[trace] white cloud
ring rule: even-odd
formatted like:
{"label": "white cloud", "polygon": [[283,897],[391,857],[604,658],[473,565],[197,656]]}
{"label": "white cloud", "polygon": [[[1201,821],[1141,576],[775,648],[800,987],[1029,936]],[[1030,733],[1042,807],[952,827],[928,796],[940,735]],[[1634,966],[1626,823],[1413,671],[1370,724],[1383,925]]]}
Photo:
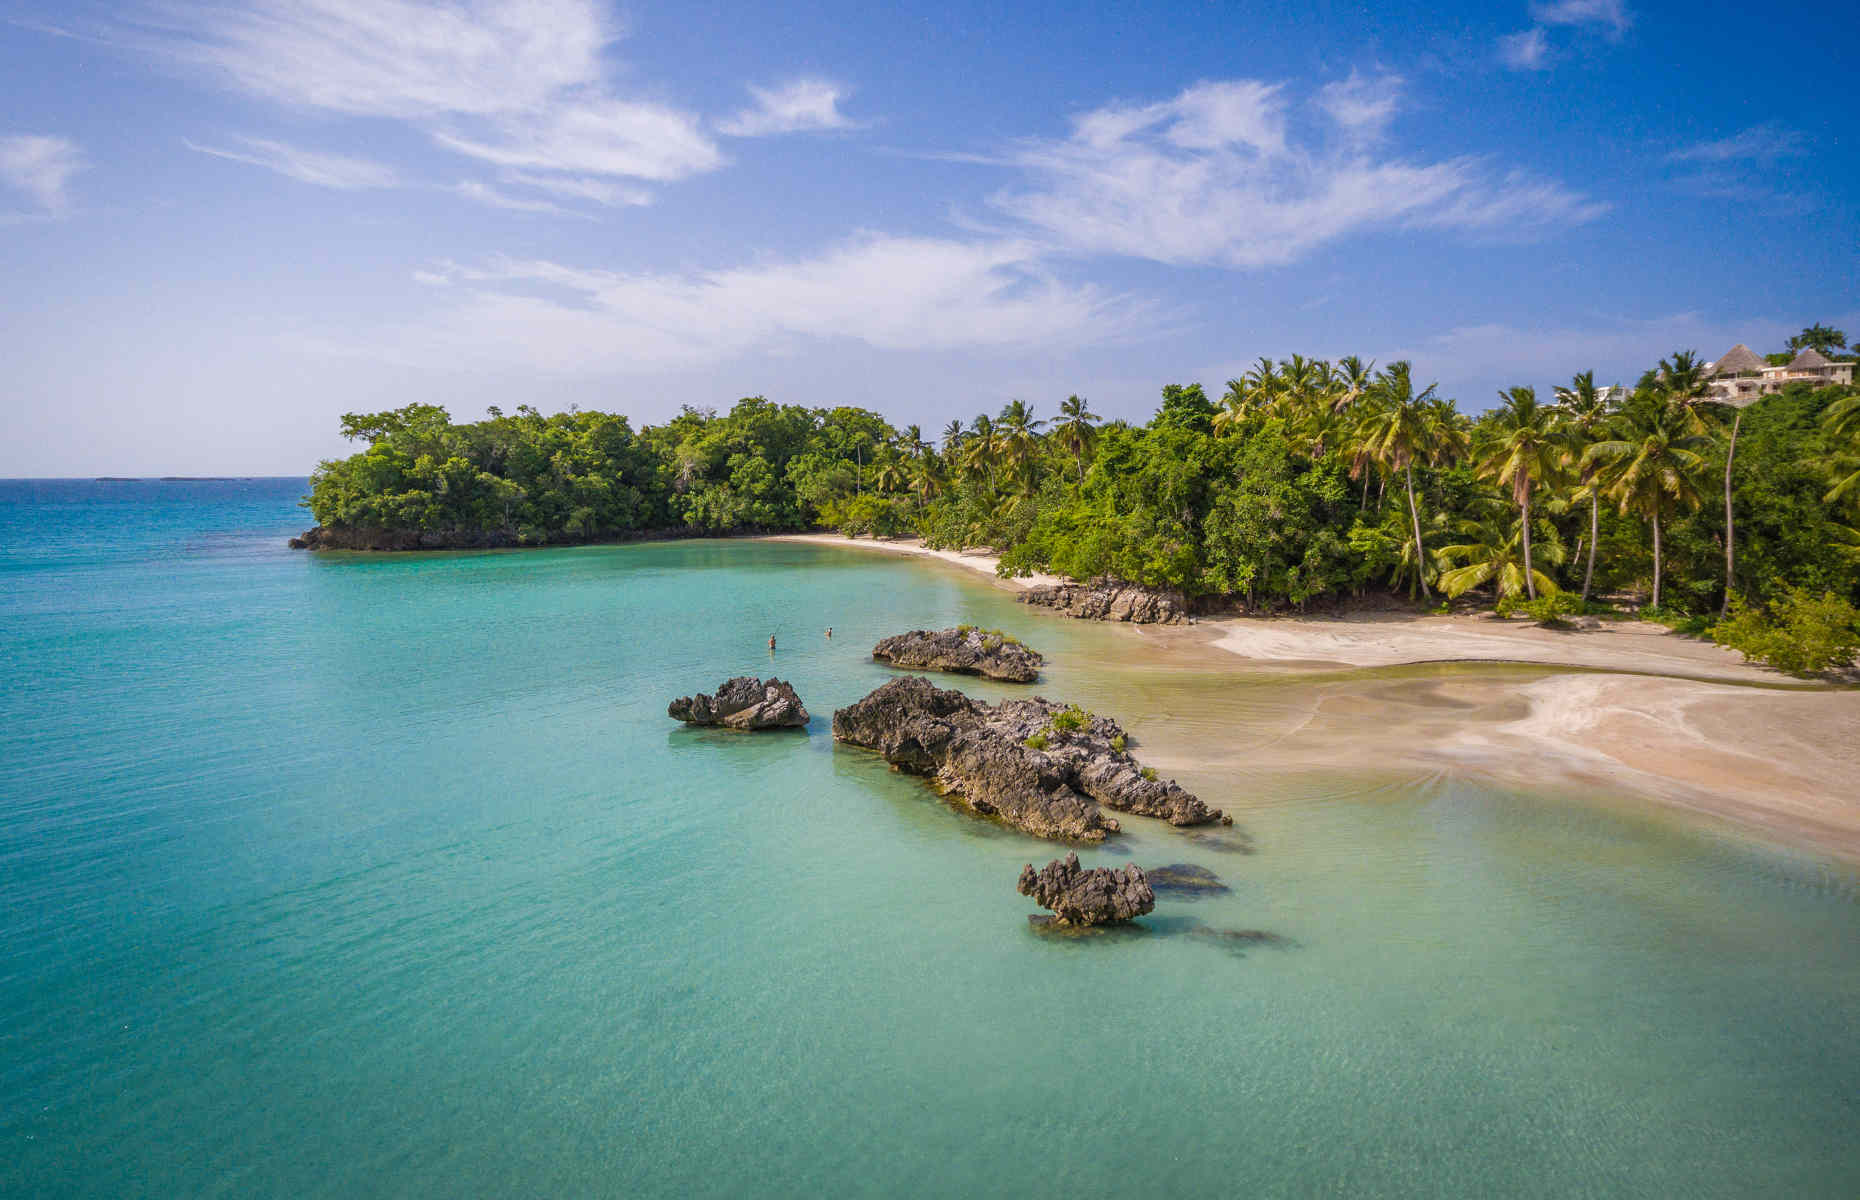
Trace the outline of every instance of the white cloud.
{"label": "white cloud", "polygon": [[37,212],[23,216],[54,218],[64,216],[69,206],[67,188],[70,178],[87,164],[76,143],[64,137],[37,135],[0,135],[0,185],[23,195]]}
{"label": "white cloud", "polygon": [[497,114],[545,107],[566,91],[600,82],[600,52],[614,34],[590,0],[254,0],[243,3],[184,2],[158,9],[152,20],[160,45],[170,53],[219,72],[240,89],[292,106],[349,114],[414,119],[461,114]]}
{"label": "white cloud", "polygon": [[582,217],[587,214],[573,212],[547,200],[511,195],[481,181],[462,181],[450,189],[457,194],[486,206],[511,211]]}
{"label": "white cloud", "polygon": [[358,190],[397,187],[401,181],[392,169],[382,164],[354,157],[311,151],[272,140],[246,137],[235,137],[242,149],[236,150],[204,145],[183,138],[185,146],[196,152],[240,163],[261,167],[302,182],[337,190]]}
{"label": "white cloud", "polygon": [[601,54],[618,33],[595,0],[246,0],[176,0],[149,15],[135,40],[190,68],[206,68],[241,90],[285,105],[328,113],[404,120],[457,152],[508,167],[669,181],[717,168],[725,160],[695,115],[656,100],[617,96],[606,80]]}
{"label": "white cloud", "polygon": [[1550,65],[1550,52],[1545,30],[1541,27],[1533,27],[1524,31],[1500,37],[1498,43],[1498,57],[1506,67],[1516,70],[1544,70]]}
{"label": "white cloud", "polygon": [[1621,0],[1545,0],[1531,5],[1530,10],[1532,18],[1541,24],[1566,26],[1603,25],[1616,37],[1622,36],[1633,23],[1633,15]]}
{"label": "white cloud", "polygon": [[805,131],[853,128],[854,123],[838,110],[846,91],[838,85],[822,79],[799,79],[776,88],[748,87],[756,103],[718,124],[718,131],[730,136],[749,137]]}
{"label": "white cloud", "polygon": [[541,175],[516,171],[506,171],[499,176],[503,182],[536,189],[572,199],[589,200],[607,207],[646,206],[652,203],[652,194],[642,188],[632,187],[599,179],[575,176]]}
{"label": "white cloud", "polygon": [[1317,94],[1316,103],[1342,128],[1363,141],[1376,140],[1383,136],[1399,109],[1403,84],[1401,76],[1390,74],[1364,76],[1353,70],[1348,79],[1325,85]]}
{"label": "white cloud", "polygon": [[447,148],[503,166],[630,177],[656,181],[670,181],[715,168],[725,161],[713,142],[700,130],[696,117],[656,104],[605,99],[558,106],[543,112],[496,118],[485,136],[469,136],[449,131],[435,133],[436,140]]}
{"label": "white cloud", "polygon": [[1294,109],[1280,87],[1252,81],[1197,84],[1170,101],[1138,107],[1110,106],[1078,117],[1070,138],[1024,144],[1005,161],[1032,174],[1040,186],[995,195],[996,206],[1073,252],[1120,254],[1174,264],[1218,264],[1243,268],[1286,264],[1345,236],[1380,229],[1441,229],[1492,237],[1536,236],[1548,228],[1593,220],[1606,207],[1555,182],[1497,170],[1475,157],[1422,162],[1368,154],[1357,135],[1392,118],[1397,92],[1385,83],[1369,102],[1341,105],[1338,92],[1320,93],[1314,103],[1334,119],[1339,110],[1354,118],[1333,138],[1292,136]]}
{"label": "white cloud", "polygon": [[1808,139],[1800,132],[1771,122],[1746,129],[1737,134],[1723,139],[1698,143],[1674,152],[1667,157],[1671,162],[1725,163],[1739,161],[1750,161],[1767,164],[1782,158],[1808,154]]}
{"label": "white cloud", "polygon": [[891,351],[1010,348],[1074,344],[1123,336],[1148,327],[1153,314],[1140,304],[1089,285],[1067,286],[1042,270],[1036,246],[1016,241],[973,242],[867,234],[811,258],[696,273],[632,274],[578,268],[544,261],[497,261],[477,268],[444,263],[421,275],[421,283],[453,285],[436,293],[454,298],[441,313],[375,344],[377,352],[398,361],[569,374],[633,373],[710,365],[752,352],[781,352],[800,343],[848,339]]}

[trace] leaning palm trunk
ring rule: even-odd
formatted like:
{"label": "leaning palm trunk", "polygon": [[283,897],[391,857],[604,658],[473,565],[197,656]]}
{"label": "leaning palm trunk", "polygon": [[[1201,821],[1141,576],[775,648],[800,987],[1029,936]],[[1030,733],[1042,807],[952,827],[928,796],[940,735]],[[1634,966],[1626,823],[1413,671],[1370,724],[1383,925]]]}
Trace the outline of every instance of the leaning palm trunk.
{"label": "leaning palm trunk", "polygon": [[1417,578],[1422,596],[1425,600],[1431,601],[1431,596],[1425,580],[1425,556],[1415,497],[1412,475],[1412,461],[1405,464],[1406,483],[1414,540]]}
{"label": "leaning palm trunk", "polygon": [[1728,606],[1732,595],[1734,576],[1734,518],[1732,500],[1732,473],[1738,434],[1741,423],[1742,410],[1736,413],[1730,438],[1724,476],[1724,498],[1726,523],[1725,542],[1725,585],[1720,614],[1721,618],[1728,614]]}
{"label": "leaning palm trunk", "polygon": [[1520,504],[1521,512],[1522,547],[1527,598],[1533,601],[1537,598],[1535,591],[1532,559],[1530,510],[1529,495],[1527,490]]}
{"label": "leaning palm trunk", "polygon": [[1652,606],[1656,610],[1661,607],[1662,545],[1659,515],[1657,506],[1651,516],[1653,555]]}
{"label": "leaning palm trunk", "polygon": [[1581,597],[1583,605],[1587,604],[1590,593],[1598,534],[1599,520],[1599,496],[1591,495],[1591,523],[1587,561]]}

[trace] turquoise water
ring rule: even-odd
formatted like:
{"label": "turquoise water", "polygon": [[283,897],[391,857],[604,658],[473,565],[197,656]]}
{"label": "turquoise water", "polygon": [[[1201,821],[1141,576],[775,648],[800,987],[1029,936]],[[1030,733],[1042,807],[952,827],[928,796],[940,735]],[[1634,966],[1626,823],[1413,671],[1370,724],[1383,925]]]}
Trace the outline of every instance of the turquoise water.
{"label": "turquoise water", "polygon": [[[949,568],[792,544],[690,543],[472,555],[315,557],[285,550],[303,480],[202,484],[0,483],[0,1193],[39,1196],[1266,1194],[1709,1196],[1860,1195],[1860,896],[1851,870],[1599,806],[1500,792],[1461,777],[1380,772],[1339,745],[1333,772],[1183,771],[1205,798],[1239,812],[1241,838],[1206,844],[1137,818],[1090,862],[1201,862],[1235,889],[1199,903],[1164,899],[1143,935],[1054,943],[1029,931],[1014,876],[1057,849],[960,815],[863,753],[831,744],[828,715],[889,676],[865,656],[882,633],[967,620],[1013,628],[1056,660],[1040,690],[1123,717],[1143,742],[1145,711],[1192,711],[1209,743],[1288,678],[1235,687],[1126,662],[1133,634],[1039,615]],[[665,700],[737,673],[769,673],[769,633],[815,718],[806,734],[741,737],[676,728]],[[1195,924],[1276,934],[1239,952],[1191,933]]]}

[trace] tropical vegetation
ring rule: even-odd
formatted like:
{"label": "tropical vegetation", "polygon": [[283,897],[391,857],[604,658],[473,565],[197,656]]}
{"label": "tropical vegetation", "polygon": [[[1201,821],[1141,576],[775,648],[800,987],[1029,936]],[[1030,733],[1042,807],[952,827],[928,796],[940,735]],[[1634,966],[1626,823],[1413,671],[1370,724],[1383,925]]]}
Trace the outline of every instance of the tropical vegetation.
{"label": "tropical vegetation", "polygon": [[[495,536],[512,544],[830,528],[853,534],[917,535],[933,546],[997,550],[1004,574],[1043,571],[1084,579],[1105,575],[1259,612],[1373,595],[1487,604],[1556,617],[1598,606],[1722,626],[1740,650],[1791,668],[1852,653],[1838,627],[1860,598],[1860,389],[1795,384],[1740,409],[1722,401],[1696,354],[1680,351],[1656,364],[1631,388],[1602,388],[1584,371],[1544,402],[1527,385],[1505,389],[1492,410],[1473,417],[1418,379],[1410,362],[1262,358],[1212,400],[1199,384],[1168,385],[1147,422],[1105,421],[1074,394],[1049,419],[1023,400],[947,424],[935,440],[859,408],[813,408],[745,398],[725,413],[687,407],[666,423],[635,430],[624,416],[574,410],[549,416],[527,406],[464,424],[429,404],[343,418],[343,433],[366,448],[317,467],[307,504],[323,526]],[[1816,324],[1790,343],[1839,355],[1845,334]],[[1825,624],[1827,655],[1777,651]]]}

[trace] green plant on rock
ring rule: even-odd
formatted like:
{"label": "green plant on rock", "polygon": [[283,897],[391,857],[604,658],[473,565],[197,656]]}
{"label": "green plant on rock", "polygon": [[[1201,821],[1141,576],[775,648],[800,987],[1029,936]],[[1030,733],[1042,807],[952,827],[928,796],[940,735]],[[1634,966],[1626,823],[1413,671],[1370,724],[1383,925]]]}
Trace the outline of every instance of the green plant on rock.
{"label": "green plant on rock", "polygon": [[1114,751],[1121,754],[1126,751],[1127,741],[1126,735],[1120,733],[1112,738],[1110,744]]}
{"label": "green plant on rock", "polygon": [[1076,732],[1088,728],[1092,715],[1076,705],[1071,705],[1051,719],[1051,728],[1061,732]]}
{"label": "green plant on rock", "polygon": [[1144,766],[1139,772],[1141,777],[1147,781],[1155,781],[1158,777],[1156,770],[1152,767]]}
{"label": "green plant on rock", "polygon": [[1048,733],[1044,730],[1036,732],[1024,740],[1024,746],[1036,750],[1044,750],[1048,744]]}

